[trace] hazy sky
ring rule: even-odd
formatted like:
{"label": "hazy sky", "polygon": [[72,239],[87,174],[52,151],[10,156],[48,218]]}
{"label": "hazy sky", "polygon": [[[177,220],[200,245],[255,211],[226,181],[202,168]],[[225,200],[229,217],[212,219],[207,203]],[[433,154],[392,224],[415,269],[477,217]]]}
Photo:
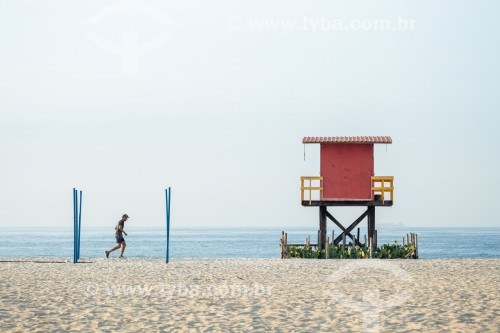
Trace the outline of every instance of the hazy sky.
{"label": "hazy sky", "polygon": [[[498,152],[500,50],[499,1],[332,1],[196,1],[158,2],[0,0],[0,227],[72,225],[72,187],[84,190],[83,222],[85,226],[113,226],[122,213],[131,215],[130,224],[152,227],[164,225],[164,187],[173,186],[172,217],[173,226],[250,226],[267,227],[318,226],[318,209],[300,206],[299,177],[319,174],[319,146],[308,145],[304,162],[302,136],[369,135],[391,135],[394,144],[375,146],[375,174],[395,176],[395,206],[377,210],[377,223],[402,223],[409,226],[499,226],[500,159]],[[414,22],[413,29],[372,29],[378,19],[387,19],[393,24]],[[351,222],[362,209],[336,209],[333,213],[346,223]],[[332,29],[333,23],[348,25],[364,21],[365,29]]]}

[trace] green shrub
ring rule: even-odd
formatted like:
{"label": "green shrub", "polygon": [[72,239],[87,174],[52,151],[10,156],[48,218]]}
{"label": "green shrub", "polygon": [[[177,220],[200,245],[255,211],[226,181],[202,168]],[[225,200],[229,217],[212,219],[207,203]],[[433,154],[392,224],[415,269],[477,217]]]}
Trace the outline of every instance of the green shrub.
{"label": "green shrub", "polygon": [[[379,247],[374,248],[372,252],[372,258],[389,259],[396,259],[413,258],[415,249],[413,245],[400,246],[396,241],[392,244],[384,244]],[[343,251],[341,244],[335,245],[329,244],[329,259],[362,259],[369,258],[369,248],[364,245],[360,247],[357,245],[353,248],[350,242]],[[303,258],[322,259],[326,257],[326,253],[324,249],[320,251],[307,246],[292,246],[288,248],[288,256],[291,258]]]}

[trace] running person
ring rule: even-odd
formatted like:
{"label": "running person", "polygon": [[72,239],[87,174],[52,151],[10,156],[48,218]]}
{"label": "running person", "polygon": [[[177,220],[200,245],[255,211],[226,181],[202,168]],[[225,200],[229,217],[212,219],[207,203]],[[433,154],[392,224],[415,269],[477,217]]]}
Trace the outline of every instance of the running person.
{"label": "running person", "polygon": [[125,239],[124,241],[123,235],[128,236],[128,235],[124,230],[124,223],[128,220],[129,216],[125,213],[120,220],[115,228],[116,232],[115,234],[116,242],[117,243],[114,247],[110,249],[105,251],[106,258],[109,258],[109,254],[114,251],[120,248],[121,248],[121,253],[119,258],[123,258],[123,254],[125,250],[126,244]]}

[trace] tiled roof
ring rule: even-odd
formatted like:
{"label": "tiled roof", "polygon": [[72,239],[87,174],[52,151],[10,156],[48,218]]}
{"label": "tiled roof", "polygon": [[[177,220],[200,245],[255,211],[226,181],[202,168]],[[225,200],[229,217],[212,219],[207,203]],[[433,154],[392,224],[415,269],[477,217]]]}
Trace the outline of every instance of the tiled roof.
{"label": "tiled roof", "polygon": [[391,144],[393,139],[389,136],[336,136],[334,137],[303,137],[302,143],[310,143],[333,144],[371,144],[380,143]]}

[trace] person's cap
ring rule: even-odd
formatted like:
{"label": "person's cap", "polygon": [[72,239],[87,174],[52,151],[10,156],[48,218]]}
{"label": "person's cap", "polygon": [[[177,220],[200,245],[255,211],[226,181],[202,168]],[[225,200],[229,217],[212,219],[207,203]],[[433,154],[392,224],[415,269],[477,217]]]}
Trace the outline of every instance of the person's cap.
{"label": "person's cap", "polygon": [[126,214],[125,214],[121,217],[124,218],[128,218],[130,217]]}

